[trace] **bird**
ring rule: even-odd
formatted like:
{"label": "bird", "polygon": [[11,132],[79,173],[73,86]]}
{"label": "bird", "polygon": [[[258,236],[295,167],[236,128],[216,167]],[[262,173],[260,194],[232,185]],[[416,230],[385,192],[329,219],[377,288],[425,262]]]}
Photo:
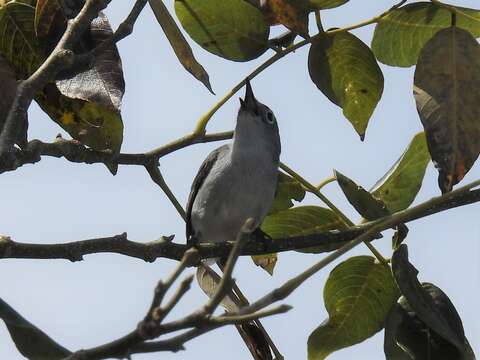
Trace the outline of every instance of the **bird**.
{"label": "bird", "polygon": [[[273,202],[277,188],[279,160],[281,151],[281,144],[278,124],[273,111],[255,98],[249,79],[245,80],[246,89],[244,99],[240,98],[240,106],[232,141],[212,151],[203,162],[193,181],[186,209],[186,232],[187,244],[194,246],[199,243],[217,243],[235,240],[248,218],[252,224],[250,232],[260,234],[262,239],[269,238],[259,229]],[[270,342],[267,334],[253,323],[236,326],[255,359],[264,360],[272,359],[268,343]]]}

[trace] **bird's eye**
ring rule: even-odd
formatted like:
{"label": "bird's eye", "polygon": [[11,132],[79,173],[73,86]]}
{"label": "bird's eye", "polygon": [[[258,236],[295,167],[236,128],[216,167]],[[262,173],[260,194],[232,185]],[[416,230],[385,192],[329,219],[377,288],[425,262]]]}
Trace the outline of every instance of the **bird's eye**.
{"label": "bird's eye", "polygon": [[275,122],[275,118],[272,112],[271,111],[267,111],[265,115],[265,118],[266,122],[270,124],[274,124]]}

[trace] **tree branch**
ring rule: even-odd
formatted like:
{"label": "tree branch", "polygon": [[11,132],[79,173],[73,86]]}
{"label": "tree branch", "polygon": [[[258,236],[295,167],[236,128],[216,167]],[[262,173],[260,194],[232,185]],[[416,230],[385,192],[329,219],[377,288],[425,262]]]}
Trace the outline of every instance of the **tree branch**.
{"label": "tree branch", "polygon": [[[242,248],[241,255],[255,255],[304,249],[310,247],[324,246],[326,251],[331,251],[336,249],[367,231],[372,227],[389,219],[395,219],[394,223],[383,226],[379,232],[401,223],[405,223],[453,208],[479,202],[480,198],[480,190],[469,190],[479,185],[478,181],[438,197],[433,198],[417,206],[396,213],[372,222],[350,228],[344,231],[331,231],[307,235],[276,239],[270,243],[266,243],[261,239],[251,237]],[[163,237],[159,240],[146,243],[140,243],[128,240],[126,233],[112,237],[100,238],[57,244],[32,244],[15,242],[7,237],[0,238],[0,258],[35,259],[66,259],[72,261],[82,260],[84,255],[105,252],[121,254],[151,262],[160,257],[176,260],[180,260],[187,249],[187,245],[170,242],[174,237]],[[198,244],[199,258],[227,257],[232,248],[232,242],[212,244]]]}
{"label": "tree branch", "polygon": [[97,151],[89,148],[74,140],[66,140],[58,136],[54,143],[46,143],[39,140],[31,140],[23,149],[13,148],[10,154],[9,161],[0,162],[0,173],[8,171],[13,171],[26,164],[33,164],[40,161],[42,156],[46,156],[60,158],[65,158],[71,162],[88,164],[99,163],[114,163],[124,165],[135,165],[144,166],[158,161],[158,159],[175,151],[189,146],[194,144],[205,143],[229,139],[233,136],[233,132],[225,132],[209,134],[198,137],[192,134],[180,138],[160,147],[144,153],[131,154],[121,153],[116,155],[109,151]]}
{"label": "tree branch", "polygon": [[239,324],[262,317],[283,313],[291,309],[291,306],[284,305],[274,308],[265,310],[262,308],[252,312],[244,311],[213,317],[213,313],[231,285],[232,280],[231,276],[242,246],[246,240],[245,236],[252,230],[248,228],[252,221],[248,220],[239,235],[227,261],[226,271],[214,296],[203,306],[180,319],[164,324],[162,323],[165,318],[178,303],[190,288],[194,276],[189,276],[183,280],[169,301],[162,307],[162,303],[166,293],[187,267],[198,260],[198,252],[195,248],[186,251],[180,263],[165,282],[160,281],[156,287],[151,305],[144,319],[138,324],[137,328],[126,335],[114,341],[90,349],[78,351],[68,356],[65,360],[95,360],[111,358],[124,358],[135,352],[144,352],[142,346],[149,344],[145,342],[176,331],[189,329],[183,334],[164,341],[166,345],[156,345],[156,351],[168,350],[175,351],[182,349],[184,342],[219,327],[234,324]]}
{"label": "tree branch", "polygon": [[84,5],[75,18],[69,21],[65,32],[54,49],[38,69],[27,79],[20,82],[18,86],[15,98],[7,117],[2,131],[0,135],[0,160],[10,162],[8,154],[14,149],[14,144],[17,140],[19,129],[23,128],[22,124],[26,124],[27,120],[27,111],[37,91],[53,80],[58,73],[72,65],[74,61],[74,54],[72,50],[77,41],[100,11],[106,7],[111,0],[86,0]]}

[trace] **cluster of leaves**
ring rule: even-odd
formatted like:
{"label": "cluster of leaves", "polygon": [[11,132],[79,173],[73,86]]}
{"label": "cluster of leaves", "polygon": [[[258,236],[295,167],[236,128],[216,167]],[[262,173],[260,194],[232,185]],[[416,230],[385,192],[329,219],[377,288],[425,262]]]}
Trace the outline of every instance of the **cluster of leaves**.
{"label": "cluster of leaves", "polygon": [[[120,112],[121,102],[125,87],[120,57],[114,45],[99,54],[95,54],[92,61],[86,66],[80,64],[59,75],[55,81],[46,85],[35,97],[36,102],[51,118],[74,138],[96,150],[110,150],[117,154],[120,150],[123,138],[123,124]],[[0,46],[0,80],[6,85],[2,90],[3,100],[0,109],[0,129],[12,102],[16,91],[16,83],[13,79],[24,79],[36,71],[49,55],[64,32],[69,17],[76,15],[79,9],[69,6],[61,0],[12,0],[0,5],[0,27],[1,31]],[[105,15],[101,14],[91,24],[89,30],[85,32],[73,51],[79,55],[90,53],[100,44],[112,35],[112,30]],[[17,143],[24,144],[26,128],[19,132]],[[109,168],[114,174],[118,166],[111,164]]]}
{"label": "cluster of leaves", "polygon": [[[340,107],[363,141],[370,117],[383,94],[384,79],[378,61],[391,66],[407,67],[415,65],[414,94],[419,115],[425,131],[414,136],[404,153],[369,192],[341,173],[335,172],[336,179],[347,200],[365,220],[374,220],[408,208],[419,192],[428,162],[433,159],[439,171],[439,187],[446,193],[465,176],[480,154],[479,96],[477,89],[480,82],[480,48],[475,38],[480,36],[480,11],[430,2],[417,2],[394,8],[378,20],[370,47],[351,33],[337,28],[310,36],[308,24],[310,12],[343,6],[349,0],[175,0],[175,12],[183,28],[196,43],[209,52],[232,61],[247,61],[258,58],[270,48],[278,52],[287,51],[298,35],[309,45],[308,68],[312,81],[331,102]],[[406,245],[402,244],[409,230],[404,226],[398,226],[393,243],[392,267],[367,256],[353,257],[340,264],[332,271],[324,289],[324,299],[329,318],[313,331],[308,340],[309,360],[321,360],[336,350],[361,342],[385,328],[385,353],[388,360],[435,359],[474,359],[457,312],[446,295],[433,284],[418,282],[416,269],[408,262]],[[42,109],[74,138],[95,149],[119,152],[123,137],[123,126],[120,109],[124,86],[120,57],[115,45],[98,54],[93,50],[113,34],[107,18],[101,13],[74,49],[76,54],[92,54],[93,61],[73,67],[38,92],[35,99]],[[48,56],[65,30],[68,19],[76,15],[79,9],[62,0],[0,0],[0,78],[4,88],[0,102],[0,125],[12,103],[16,89],[16,79],[23,79],[35,72]],[[335,211],[318,206],[294,206],[293,200],[301,202],[308,190],[294,178],[281,173],[274,204],[261,229],[273,239],[343,229],[351,225]],[[0,301],[0,316],[6,323],[20,351],[30,359],[59,359],[70,353],[24,319],[5,303]],[[181,65],[212,92],[209,76],[197,59],[162,0],[148,0]],[[277,258],[276,253],[265,256],[254,257],[254,261],[272,274]],[[270,39],[270,27],[279,24],[287,28],[289,34]],[[200,281],[210,290],[219,280],[204,272]],[[342,245],[304,249],[308,253],[330,252]],[[26,142],[26,127],[19,132],[17,143],[21,146]],[[231,298],[230,307],[238,306],[238,300]],[[25,343],[27,337],[34,339],[34,346]],[[117,167],[112,164],[108,166],[114,174]]]}
{"label": "cluster of leaves", "polygon": [[[343,113],[363,140],[370,117],[382,95],[384,83],[383,74],[376,60],[388,65],[405,67],[418,64],[415,75],[415,96],[419,114],[426,131],[430,153],[440,173],[439,184],[442,191],[447,192],[464,177],[478,156],[480,148],[477,102],[478,92],[464,90],[477,88],[480,68],[478,60],[479,46],[475,39],[480,33],[480,12],[475,10],[426,2],[416,2],[394,9],[377,21],[371,48],[350,32],[333,30],[320,33],[309,39],[311,45],[308,60],[308,68],[312,80],[329,100],[343,109]],[[234,0],[216,1],[175,0],[175,9],[180,22],[192,39],[209,52],[233,61],[247,61],[258,57],[278,42],[269,38],[270,26],[281,23],[292,32],[294,36],[286,37],[291,41],[298,35],[308,38],[308,14],[313,11],[340,6],[348,1],[281,0],[255,1]]]}

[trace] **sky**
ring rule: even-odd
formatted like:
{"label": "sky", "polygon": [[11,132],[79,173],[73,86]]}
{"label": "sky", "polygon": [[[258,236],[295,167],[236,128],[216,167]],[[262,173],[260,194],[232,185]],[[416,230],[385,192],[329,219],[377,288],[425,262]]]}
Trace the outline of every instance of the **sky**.
{"label": "sky", "polygon": [[[166,197],[141,167],[121,166],[115,178],[101,165],[72,164],[63,159],[45,158],[40,162],[0,176],[0,233],[20,242],[55,243],[128,233],[130,239],[141,242],[154,240],[163,235],[175,234],[177,242],[184,243],[184,223]],[[369,189],[395,162],[415,134],[422,129],[412,94],[413,68],[395,68],[381,65],[385,78],[384,94],[369,124],[365,141],[361,142],[339,108],[329,102],[310,80],[307,68],[308,48],[302,48],[276,63],[251,82],[257,98],[273,109],[279,124],[282,142],[281,160],[315,184],[328,177],[337,169]],[[84,261],[75,263],[59,260],[31,260],[9,259],[0,261],[0,296],[25,317],[70,350],[93,347],[115,339],[133,330],[147,311],[156,282],[168,275],[176,263],[163,258],[151,263],[112,254],[87,255]],[[191,132],[198,118],[239,81],[271,55],[271,51],[248,63],[229,62],[206,52],[191,41],[196,57],[208,71],[217,96],[213,96],[179,64],[148,6],[136,25],[134,34],[119,44],[126,82],[122,113],[125,126],[123,152],[144,152]],[[409,224],[408,244],[411,262],[419,269],[419,280],[434,283],[446,292],[462,317],[466,334],[474,350],[480,355],[480,323],[478,315],[478,298],[480,292],[480,227],[478,220],[480,205],[476,204],[442,213]],[[264,324],[286,359],[306,359],[308,336],[327,316],[323,303],[323,286],[332,268],[350,256],[369,253],[365,246],[360,246],[310,279],[283,302],[294,307],[289,313],[265,319]],[[241,257],[234,276],[251,301],[256,299],[321,259],[324,255],[292,253],[281,253],[273,277],[255,266],[248,257]],[[165,359],[248,359],[249,355],[234,327],[226,327],[207,334],[186,344],[186,352],[135,355],[134,360]],[[181,203],[185,205],[192,180],[202,161],[219,143],[191,146],[161,159],[161,171]],[[323,12],[325,28],[341,27],[376,15],[393,5],[393,1],[352,1],[340,8]],[[367,360],[383,358],[383,331],[359,345],[341,350],[328,357],[333,360]],[[31,107],[29,137],[51,142],[62,130],[35,106]],[[235,96],[212,119],[208,126],[209,131],[231,130],[234,126],[238,102]],[[168,319],[175,319],[203,304],[207,298],[195,285]],[[436,171],[430,163],[417,203],[439,195]],[[325,187],[325,194],[356,222],[360,219],[333,183]],[[106,11],[114,29],[128,13],[133,2],[116,0]],[[2,322],[0,328],[0,359],[21,359]],[[391,256],[390,232],[375,244],[385,257]],[[373,32],[371,26],[353,32],[369,45]],[[480,178],[480,166],[477,162],[462,183]],[[455,4],[474,7],[477,1],[456,0]],[[317,199],[309,196],[302,204],[322,205]]]}

